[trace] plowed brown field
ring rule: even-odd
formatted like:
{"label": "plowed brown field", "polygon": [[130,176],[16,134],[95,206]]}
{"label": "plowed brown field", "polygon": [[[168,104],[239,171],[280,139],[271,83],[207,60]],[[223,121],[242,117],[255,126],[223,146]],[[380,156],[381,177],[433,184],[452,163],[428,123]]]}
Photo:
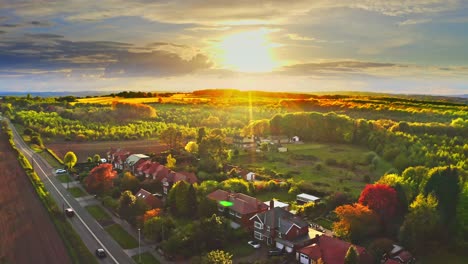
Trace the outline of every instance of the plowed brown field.
{"label": "plowed brown field", "polygon": [[46,210],[40,201],[27,176],[20,166],[14,154],[11,150],[5,135],[0,130],[0,262],[20,264],[30,264],[71,263],[66,249]]}
{"label": "plowed brown field", "polygon": [[48,143],[47,147],[54,151],[58,157],[63,158],[65,154],[69,151],[71,151],[75,153],[78,159],[78,162],[85,162],[88,157],[92,157],[97,154],[104,158],[106,157],[106,153],[111,147],[116,148],[121,148],[129,151],[136,154],[139,153],[143,154],[156,153],[167,150],[168,148],[165,144],[161,144],[159,141],[153,140],[133,140],[131,141],[112,141],[90,142],[85,142],[81,143],[75,142],[66,142]]}

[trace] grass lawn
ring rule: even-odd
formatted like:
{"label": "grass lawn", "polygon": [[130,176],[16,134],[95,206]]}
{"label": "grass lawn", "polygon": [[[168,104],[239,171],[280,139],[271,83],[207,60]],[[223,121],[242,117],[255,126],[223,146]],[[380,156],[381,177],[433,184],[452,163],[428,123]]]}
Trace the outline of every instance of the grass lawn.
{"label": "grass lawn", "polygon": [[42,150],[44,151],[39,152],[39,153],[52,167],[57,168],[63,168],[63,165],[58,162],[51,154],[46,151]]}
{"label": "grass lawn", "polygon": [[323,218],[317,218],[319,219],[315,219],[314,222],[329,230],[332,230],[333,228],[333,222]]}
{"label": "grass lawn", "polygon": [[274,172],[281,178],[292,178],[297,181],[304,180],[305,183],[313,185],[318,190],[326,192],[333,192],[338,191],[351,193],[354,196],[358,196],[366,184],[364,180],[364,175],[369,175],[371,183],[378,180],[384,173],[392,168],[391,165],[380,158],[376,168],[373,168],[364,162],[366,156],[370,151],[364,148],[356,146],[343,144],[305,143],[307,144],[285,144],[284,146],[288,148],[288,152],[282,153],[275,152],[253,153],[248,153],[242,152],[239,156],[233,163],[247,169],[258,170],[263,169]]}
{"label": "grass lawn", "polygon": [[[151,254],[147,252],[146,252],[139,255],[138,254],[133,256],[132,257],[132,258],[136,263],[141,264],[159,264],[160,262]],[[139,262],[139,256],[142,256],[141,257],[141,262]]]}
{"label": "grass lawn", "polygon": [[114,224],[104,228],[123,249],[130,249],[138,247],[138,241],[124,230],[121,226],[117,224]]}
{"label": "grass lawn", "polygon": [[71,182],[71,180],[68,174],[59,174],[61,175],[57,175],[56,177],[60,182],[64,183]]}
{"label": "grass lawn", "polygon": [[81,188],[77,187],[72,187],[67,190],[72,194],[72,196],[76,198],[81,197],[87,195],[86,192],[84,192]]}
{"label": "grass lawn", "polygon": [[247,256],[253,253],[255,250],[253,247],[248,244],[247,245],[247,241],[243,241],[239,243],[230,243],[225,249],[225,251],[230,253],[234,255],[232,256],[235,258]]}
{"label": "grass lawn", "polygon": [[112,220],[112,219],[109,215],[101,206],[97,205],[91,205],[85,207],[88,212],[98,221],[101,221]]}

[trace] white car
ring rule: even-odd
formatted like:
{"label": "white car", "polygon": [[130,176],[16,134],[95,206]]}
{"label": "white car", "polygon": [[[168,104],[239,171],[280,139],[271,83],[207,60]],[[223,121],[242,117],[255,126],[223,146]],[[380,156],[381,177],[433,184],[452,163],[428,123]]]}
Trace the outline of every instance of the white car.
{"label": "white car", "polygon": [[260,248],[260,243],[256,241],[248,241],[248,244],[252,246],[252,247],[257,249]]}
{"label": "white car", "polygon": [[64,169],[58,169],[54,172],[57,174],[62,174],[68,172]]}
{"label": "white car", "polygon": [[102,163],[107,163],[107,160],[105,158],[101,158],[100,161]]}

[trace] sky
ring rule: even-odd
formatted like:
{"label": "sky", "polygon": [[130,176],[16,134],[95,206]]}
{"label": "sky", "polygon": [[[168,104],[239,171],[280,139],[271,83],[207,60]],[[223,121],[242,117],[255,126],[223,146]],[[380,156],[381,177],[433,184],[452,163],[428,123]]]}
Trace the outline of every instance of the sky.
{"label": "sky", "polygon": [[327,0],[275,0],[269,1],[233,0],[174,0],[170,1],[146,0],[57,0],[0,0],[0,91],[30,92],[123,91],[190,91],[204,89],[229,88],[248,90],[304,92],[327,91],[366,91],[392,93],[452,95],[468,94],[468,0],[357,0],[349,1]]}

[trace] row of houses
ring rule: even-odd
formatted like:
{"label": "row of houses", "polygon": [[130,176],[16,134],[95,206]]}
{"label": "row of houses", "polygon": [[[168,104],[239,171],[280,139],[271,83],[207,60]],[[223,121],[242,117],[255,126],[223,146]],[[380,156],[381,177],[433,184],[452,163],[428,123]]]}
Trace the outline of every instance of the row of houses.
{"label": "row of houses", "polygon": [[[362,247],[353,245],[347,242],[334,237],[328,236],[323,233],[312,228],[305,220],[289,211],[289,205],[275,200],[263,202],[255,198],[241,193],[237,193],[220,190],[216,190],[206,196],[217,203],[219,212],[231,220],[231,226],[236,227],[242,227],[250,231],[253,237],[257,240],[265,244],[291,254],[295,254],[296,260],[302,264],[315,264],[320,259],[327,264],[342,264],[350,246],[355,246],[359,256],[359,263],[368,264],[374,263],[373,257]],[[397,260],[401,263],[411,263],[411,258],[408,257],[406,252],[402,251],[392,257],[385,260],[384,264],[393,264]],[[302,194],[297,198],[317,201],[318,197]]]}
{"label": "row of houses", "polygon": [[180,181],[185,181],[191,184],[198,182],[198,179],[194,173],[190,172],[176,172],[169,169],[163,165],[157,162],[151,161],[149,156],[142,154],[133,154],[129,151],[121,149],[117,149],[111,148],[107,153],[108,162],[112,164],[115,169],[131,171],[134,175],[144,177],[149,180],[155,180],[161,182],[163,187],[163,194],[167,194],[174,184]]}

